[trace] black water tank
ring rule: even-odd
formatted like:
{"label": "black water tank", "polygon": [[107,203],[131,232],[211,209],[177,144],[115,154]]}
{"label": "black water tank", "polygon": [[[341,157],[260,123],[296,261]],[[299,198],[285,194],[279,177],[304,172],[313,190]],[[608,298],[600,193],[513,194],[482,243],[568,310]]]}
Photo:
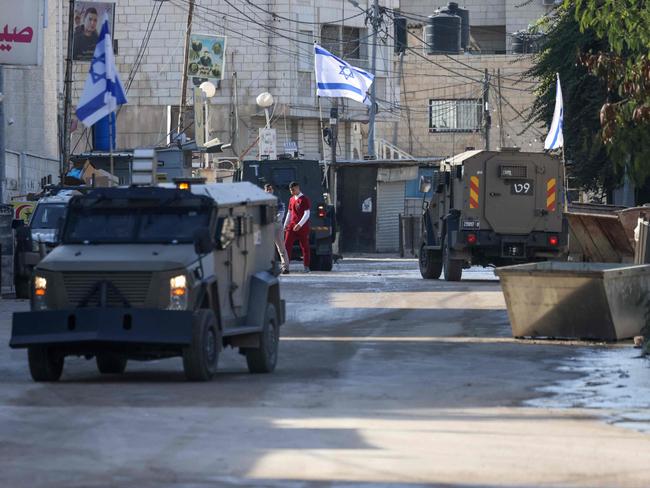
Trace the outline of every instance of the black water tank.
{"label": "black water tank", "polygon": [[397,54],[405,52],[408,46],[408,41],[407,20],[405,17],[395,16],[394,21],[394,38],[395,42],[394,51]]}
{"label": "black water tank", "polygon": [[449,2],[447,8],[451,13],[460,17],[461,19],[461,47],[463,50],[467,50],[469,45],[470,27],[470,21],[469,10],[459,7],[457,2]]}
{"label": "black water tank", "polygon": [[427,23],[425,29],[425,38],[427,54],[458,54],[461,50],[461,20],[460,16],[453,14],[446,7],[437,12],[433,15],[428,17]]}

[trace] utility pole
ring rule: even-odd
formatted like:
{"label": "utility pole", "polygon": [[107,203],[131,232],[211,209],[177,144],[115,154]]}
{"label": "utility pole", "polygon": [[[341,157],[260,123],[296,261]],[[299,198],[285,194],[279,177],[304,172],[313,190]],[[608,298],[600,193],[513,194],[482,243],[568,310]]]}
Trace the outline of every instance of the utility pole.
{"label": "utility pole", "polygon": [[[398,82],[396,86],[401,87],[402,83],[403,71],[404,55],[404,51],[399,53],[398,76]],[[398,142],[398,132],[399,120],[394,121],[393,131],[392,144],[397,146]]]}
{"label": "utility pole", "polygon": [[60,170],[60,182],[63,182],[65,171],[70,158],[70,139],[71,117],[72,93],[72,66],[74,26],[74,20],[75,0],[69,0],[68,27],[65,77],[65,83],[64,90],[65,94],[64,99],[63,139],[63,149],[61,157]]}
{"label": "utility pole", "polygon": [[5,92],[4,87],[4,75],[3,68],[0,64],[0,204],[4,204],[4,184],[6,177],[6,163],[5,140],[5,128],[4,105]]}
{"label": "utility pole", "polygon": [[503,148],[504,146],[504,136],[503,113],[502,101],[501,86],[501,82],[500,67],[497,71],[498,91],[498,105],[499,121],[499,125],[500,147]]}
{"label": "utility pole", "polygon": [[177,137],[179,137],[184,128],[184,114],[186,107],[186,97],[188,77],[187,74],[187,69],[189,50],[191,39],[191,30],[195,0],[189,0],[189,5],[185,43],[185,49],[183,58],[182,73],[182,82],[178,121],[177,132]]}
{"label": "utility pole", "polygon": [[485,150],[490,150],[490,135],[489,133],[491,125],[491,118],[489,108],[489,88],[490,88],[488,71],[486,67],[484,72],[483,87],[483,125],[485,141]]}
{"label": "utility pole", "polygon": [[[371,86],[371,104],[369,118],[368,145],[368,155],[370,159],[376,159],[375,146],[375,122],[377,105],[376,104],[376,80],[374,80]],[[379,7],[378,0],[374,0],[373,6],[372,25],[373,30],[372,37],[372,49],[371,72],[373,76],[376,76],[377,46],[377,37],[379,25]]]}
{"label": "utility pole", "polygon": [[332,100],[333,106],[330,110],[330,120],[331,142],[331,151],[330,164],[336,163],[336,153],[338,141],[338,98],[333,98]]}

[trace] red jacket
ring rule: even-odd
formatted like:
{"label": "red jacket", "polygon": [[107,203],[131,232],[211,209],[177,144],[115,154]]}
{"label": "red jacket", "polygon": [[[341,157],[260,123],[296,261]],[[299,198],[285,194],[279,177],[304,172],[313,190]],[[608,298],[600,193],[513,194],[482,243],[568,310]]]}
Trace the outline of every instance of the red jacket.
{"label": "red jacket", "polygon": [[[289,230],[293,230],[294,226],[298,224],[303,217],[305,212],[311,208],[311,203],[309,198],[302,193],[297,199],[293,196],[290,197],[288,209],[290,213],[289,221],[287,229]],[[303,228],[309,228],[309,219],[304,223]]]}

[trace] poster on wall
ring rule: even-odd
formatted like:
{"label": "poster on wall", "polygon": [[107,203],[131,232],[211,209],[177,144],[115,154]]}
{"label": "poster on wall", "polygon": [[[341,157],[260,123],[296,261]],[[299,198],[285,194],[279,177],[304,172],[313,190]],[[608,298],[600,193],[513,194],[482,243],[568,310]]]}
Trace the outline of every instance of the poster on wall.
{"label": "poster on wall", "polygon": [[109,2],[79,1],[75,2],[74,23],[73,48],[73,61],[91,61],[99,36],[102,21],[104,14],[108,13],[110,31],[113,37],[114,27],[115,3]]}
{"label": "poster on wall", "polygon": [[42,63],[42,38],[43,24],[41,7],[44,3],[40,0],[23,0],[19,2],[12,0],[0,0],[0,64],[5,65],[36,66]]}
{"label": "poster on wall", "polygon": [[188,76],[192,79],[194,85],[198,86],[205,81],[221,81],[224,75],[225,63],[226,37],[222,36],[217,36],[202,34],[192,34],[189,49],[187,72]]}

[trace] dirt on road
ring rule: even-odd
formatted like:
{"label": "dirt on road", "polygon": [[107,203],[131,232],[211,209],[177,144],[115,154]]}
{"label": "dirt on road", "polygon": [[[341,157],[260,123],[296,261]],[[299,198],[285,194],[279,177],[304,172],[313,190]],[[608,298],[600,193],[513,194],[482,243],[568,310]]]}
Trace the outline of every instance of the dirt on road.
{"label": "dirt on road", "polygon": [[[25,352],[8,349],[11,312],[27,308],[25,301],[0,301],[0,381],[0,487],[208,487],[235,486],[274,487],[395,487],[400,486],[501,487],[571,486],[580,487],[649,487],[650,434],[642,432],[650,396],[650,369],[631,347],[608,347],[570,343],[528,343],[512,339],[502,293],[491,271],[470,270],[461,283],[421,280],[414,260],[368,258],[344,260],[330,273],[292,274],[282,278],[282,294],[287,301],[288,323],[283,327],[278,370],[273,375],[249,375],[242,357],[230,349],[220,359],[220,373],[212,383],[185,383],[180,359],[130,364],[123,376],[99,376],[92,360],[68,358],[61,383],[37,384],[30,380]],[[636,400],[617,403],[616,390]],[[601,385],[590,385],[595,366]],[[636,412],[631,421],[616,423],[631,411]]]}

